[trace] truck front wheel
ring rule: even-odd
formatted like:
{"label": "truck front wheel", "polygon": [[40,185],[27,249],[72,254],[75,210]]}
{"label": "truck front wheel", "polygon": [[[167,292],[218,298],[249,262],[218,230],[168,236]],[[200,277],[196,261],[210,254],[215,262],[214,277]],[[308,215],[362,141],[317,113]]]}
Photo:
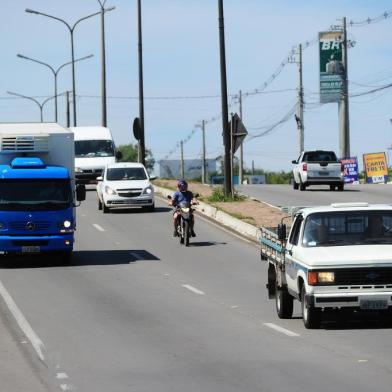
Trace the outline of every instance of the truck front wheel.
{"label": "truck front wheel", "polygon": [[294,299],[288,292],[286,288],[280,288],[276,286],[276,293],[275,297],[276,301],[276,308],[278,316],[281,319],[288,319],[292,318],[293,310],[293,299]]}
{"label": "truck front wheel", "polygon": [[320,327],[321,317],[321,310],[318,308],[316,308],[310,304],[309,303],[306,299],[306,294],[305,285],[302,286],[301,295],[301,305],[303,317],[303,321],[305,328],[310,329],[316,329]]}

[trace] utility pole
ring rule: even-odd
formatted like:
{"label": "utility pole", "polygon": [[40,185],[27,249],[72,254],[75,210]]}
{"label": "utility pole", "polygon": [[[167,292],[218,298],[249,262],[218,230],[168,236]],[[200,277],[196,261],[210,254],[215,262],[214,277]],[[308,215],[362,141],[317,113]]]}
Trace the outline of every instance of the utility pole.
{"label": "utility pole", "polygon": [[181,178],[183,178],[185,177],[184,166],[184,158],[183,145],[183,141],[180,141],[181,160],[180,165],[180,172]]}
{"label": "utility pole", "polygon": [[346,16],[343,19],[342,56],[343,71],[342,80],[342,92],[341,99],[339,103],[339,130],[340,158],[345,158],[350,157],[350,139],[349,116],[349,108],[348,85],[348,65],[347,52],[348,46],[347,37]]}
{"label": "utility pole", "polygon": [[297,120],[299,139],[299,143],[300,155],[304,149],[304,103],[303,80],[303,74],[302,51],[302,43],[299,46],[299,60],[298,64],[299,76],[298,101],[298,122]]}
{"label": "utility pole", "polygon": [[[239,167],[239,185],[242,185],[243,181],[243,142],[241,142],[240,148]],[[243,121],[242,101],[242,90],[240,90],[239,93],[239,110],[241,121]]]}
{"label": "utility pole", "polygon": [[67,128],[69,128],[71,123],[70,118],[70,92],[68,91],[66,91],[66,120]]}
{"label": "utility pole", "polygon": [[139,72],[139,115],[141,127],[140,137],[139,144],[139,162],[145,165],[145,138],[144,115],[144,99],[143,76],[143,62],[142,39],[142,25],[141,4],[141,0],[138,0],[137,4],[138,6],[138,60],[139,66],[138,64]]}
{"label": "utility pole", "polygon": [[252,160],[252,175],[255,175],[255,169],[254,160]]}
{"label": "utility pole", "polygon": [[220,52],[220,62],[221,84],[221,93],[222,115],[222,127],[224,150],[224,191],[225,195],[231,194],[232,190],[231,163],[231,134],[228,123],[228,113],[227,90],[226,60],[225,49],[224,15],[223,0],[218,0],[219,18],[219,30]]}
{"label": "utility pole", "polygon": [[201,124],[202,132],[202,183],[205,184],[207,179],[206,164],[206,149],[205,130],[205,120],[202,120],[202,126]]}

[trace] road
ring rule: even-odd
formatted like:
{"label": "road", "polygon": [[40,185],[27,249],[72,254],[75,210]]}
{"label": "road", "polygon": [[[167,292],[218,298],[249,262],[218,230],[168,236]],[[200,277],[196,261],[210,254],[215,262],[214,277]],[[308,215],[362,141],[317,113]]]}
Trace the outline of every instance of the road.
{"label": "road", "polygon": [[[54,391],[71,390],[91,392],[199,392],[312,391],[390,391],[392,379],[392,354],[391,325],[382,323],[376,318],[369,320],[358,318],[337,323],[333,317],[324,321],[321,330],[304,330],[298,304],[293,320],[278,320],[273,302],[266,299],[266,268],[259,258],[257,245],[242,240],[199,218],[197,222],[197,237],[191,247],[185,249],[172,237],[170,210],[161,203],[155,213],[134,212],[105,214],[97,211],[94,192],[88,192],[88,200],[78,210],[78,228],[75,258],[71,266],[63,265],[57,260],[23,259],[2,265],[0,280],[43,344],[44,366],[37,370],[42,378],[42,368],[46,369],[46,376]],[[40,362],[31,349],[29,362],[34,372]],[[3,305],[1,318],[11,319],[9,312]],[[14,322],[9,327],[18,328]]]}
{"label": "road", "polygon": [[361,202],[389,204],[392,203],[392,184],[373,185],[367,184],[359,185],[346,185],[344,192],[330,191],[328,186],[311,186],[305,191],[294,190],[290,185],[247,185],[235,187],[242,193],[273,205],[285,207],[288,206],[303,206],[326,205],[336,202]]}

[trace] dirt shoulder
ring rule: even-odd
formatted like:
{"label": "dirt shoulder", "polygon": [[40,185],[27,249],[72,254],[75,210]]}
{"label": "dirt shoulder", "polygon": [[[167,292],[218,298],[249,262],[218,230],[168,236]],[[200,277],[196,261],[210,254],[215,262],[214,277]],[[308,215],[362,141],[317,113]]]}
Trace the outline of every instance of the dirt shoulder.
{"label": "dirt shoulder", "polygon": [[[198,183],[189,183],[189,189],[194,193],[198,193],[201,200],[235,217],[258,227],[262,226],[267,227],[277,226],[286,214],[276,208],[271,207],[267,204],[246,198],[244,200],[232,202],[211,202],[207,200],[213,193],[213,189],[211,186]],[[154,183],[158,186],[174,190],[176,189],[176,180],[155,180]]]}

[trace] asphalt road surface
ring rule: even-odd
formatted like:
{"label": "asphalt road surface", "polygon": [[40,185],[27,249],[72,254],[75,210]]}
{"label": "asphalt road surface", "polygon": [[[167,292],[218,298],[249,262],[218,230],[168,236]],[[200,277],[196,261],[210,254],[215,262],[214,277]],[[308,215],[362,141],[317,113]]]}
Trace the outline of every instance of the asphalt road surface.
{"label": "asphalt road surface", "polygon": [[327,205],[337,202],[362,202],[388,204],[392,204],[392,184],[363,184],[359,185],[346,185],[344,192],[330,191],[328,186],[311,186],[304,191],[295,190],[289,185],[245,185],[236,187],[241,193],[276,206],[282,207],[291,206],[304,206]]}
{"label": "asphalt road surface", "polygon": [[[87,201],[78,210],[78,226],[76,252],[72,266],[62,265],[58,260],[37,258],[2,262],[0,280],[42,344],[43,366],[38,368],[35,350],[29,350],[31,369],[41,373],[45,369],[48,382],[54,391],[69,390],[92,392],[192,392],[319,391],[390,391],[392,380],[392,354],[391,324],[374,316],[337,318],[333,315],[323,321],[321,330],[304,330],[297,303],[293,320],[281,320],[277,318],[273,302],[266,299],[266,266],[260,261],[257,245],[242,240],[197,217],[197,237],[189,248],[182,247],[172,236],[170,210],[161,203],[154,214],[135,211],[105,215],[97,211],[95,193],[89,192]],[[1,319],[11,319],[8,308],[1,306]],[[16,323],[9,322],[10,326],[17,329]]]}

